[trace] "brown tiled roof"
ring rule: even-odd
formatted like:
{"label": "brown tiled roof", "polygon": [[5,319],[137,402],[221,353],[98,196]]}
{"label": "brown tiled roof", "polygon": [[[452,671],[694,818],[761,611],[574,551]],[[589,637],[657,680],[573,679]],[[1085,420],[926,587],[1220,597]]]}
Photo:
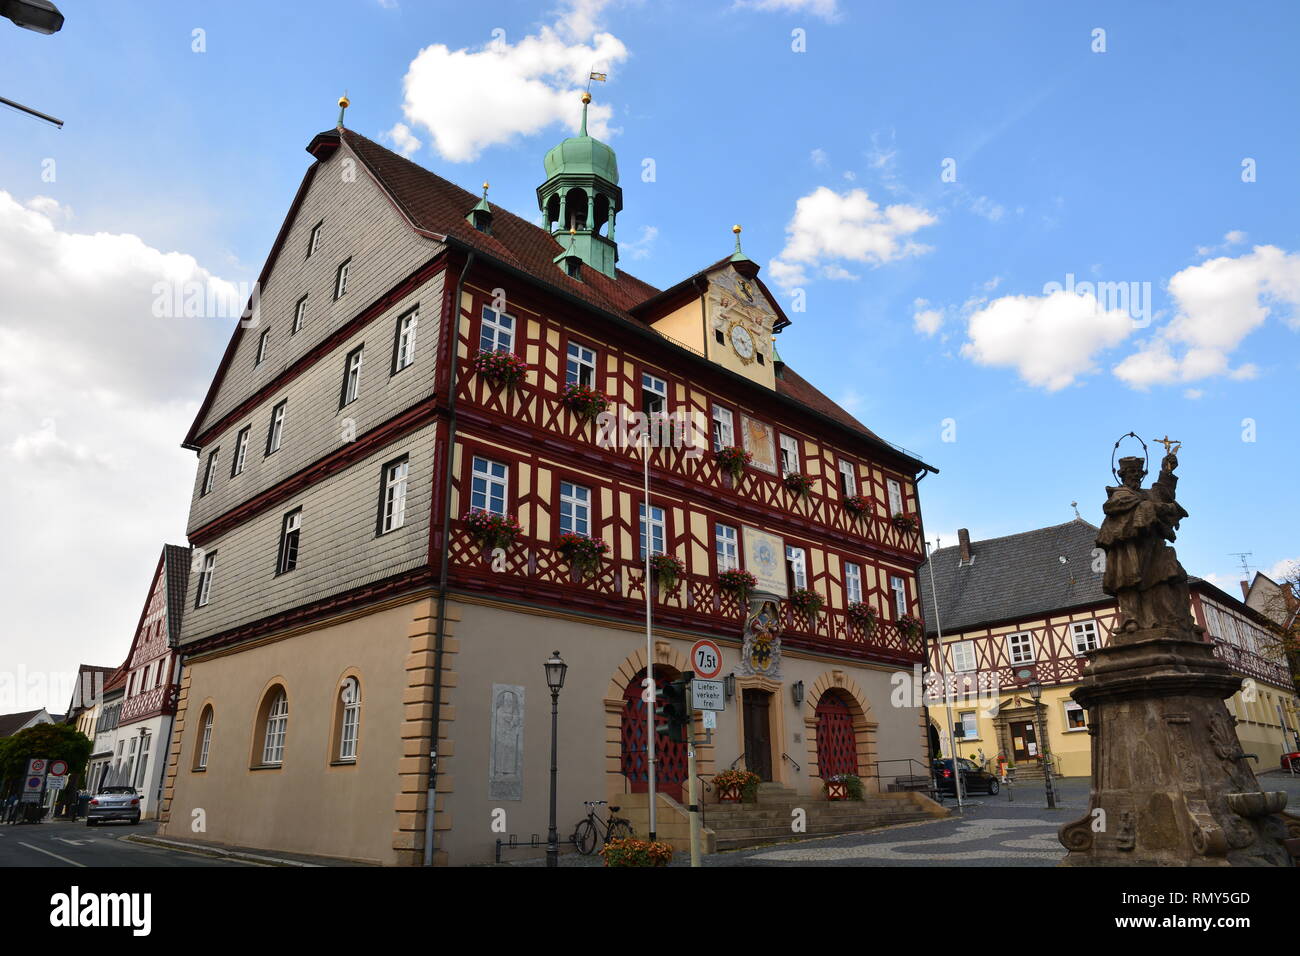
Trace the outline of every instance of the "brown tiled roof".
{"label": "brown tiled roof", "polygon": [[844,409],[833,401],[787,366],[783,366],[776,379],[777,391],[797,401],[815,411],[878,440],[882,440]]}
{"label": "brown tiled roof", "polygon": [[16,733],[31,720],[41,713],[41,709],[11,714],[0,715],[0,737],[9,737]]}
{"label": "brown tiled roof", "polygon": [[465,217],[480,198],[351,130],[342,129],[342,137],[418,229],[450,235],[468,245],[601,308],[630,319],[629,309],[660,291],[653,286],[619,269],[617,280],[584,265],[581,281],[569,276],[553,260],[564,249],[548,231],[494,204],[490,235],[474,228]]}

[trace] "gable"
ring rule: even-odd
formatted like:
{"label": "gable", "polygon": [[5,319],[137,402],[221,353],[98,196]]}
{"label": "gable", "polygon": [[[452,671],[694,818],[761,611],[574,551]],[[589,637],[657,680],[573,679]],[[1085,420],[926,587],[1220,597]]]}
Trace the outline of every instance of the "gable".
{"label": "gable", "polygon": [[[416,233],[346,145],[310,166],[259,279],[260,298],[252,319],[238,325],[185,445],[194,446],[229,414],[396,284],[442,250],[442,244]],[[336,301],[334,291],[338,268],[349,259],[347,293]],[[295,311],[302,296],[306,296],[306,314],[300,330],[293,332]],[[307,256],[311,231],[319,223],[323,223],[318,248]],[[256,360],[262,333],[268,333],[265,359],[259,364]]]}

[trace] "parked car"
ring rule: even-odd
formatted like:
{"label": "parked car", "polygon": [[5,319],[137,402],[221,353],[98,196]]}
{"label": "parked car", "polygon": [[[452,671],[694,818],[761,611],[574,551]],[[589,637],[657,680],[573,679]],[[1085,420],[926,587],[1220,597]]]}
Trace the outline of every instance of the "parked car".
{"label": "parked car", "polygon": [[1285,771],[1300,772],[1300,751],[1283,754],[1281,758],[1281,769]]}
{"label": "parked car", "polygon": [[136,789],[128,786],[106,786],[90,799],[87,811],[86,821],[88,827],[114,820],[127,820],[134,825],[140,822],[140,799]]}
{"label": "parked car", "polygon": [[[958,757],[957,762],[961,774],[963,793],[982,792],[994,795],[1000,792],[1000,782],[998,777],[981,769],[968,759]],[[956,794],[956,782],[953,771],[953,759],[934,759],[933,766],[936,787],[942,793]]]}

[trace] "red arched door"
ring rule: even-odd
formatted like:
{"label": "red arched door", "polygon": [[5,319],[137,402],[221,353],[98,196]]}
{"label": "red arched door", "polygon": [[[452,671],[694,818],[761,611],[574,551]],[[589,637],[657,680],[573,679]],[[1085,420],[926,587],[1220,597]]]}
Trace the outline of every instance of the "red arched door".
{"label": "red arched door", "polygon": [[829,691],[820,698],[816,708],[817,752],[819,773],[823,780],[838,774],[858,774],[857,744],[853,726],[852,714],[847,700],[835,691]]}
{"label": "red arched door", "polygon": [[[622,772],[628,781],[630,791],[634,793],[648,792],[647,735],[656,737],[656,790],[679,801],[683,800],[683,784],[687,777],[687,761],[686,744],[668,741],[665,734],[647,734],[647,705],[642,698],[645,671],[641,670],[625,689],[625,704],[621,721],[622,753]],[[656,680],[661,684],[676,679],[678,673],[656,666],[655,670]]]}

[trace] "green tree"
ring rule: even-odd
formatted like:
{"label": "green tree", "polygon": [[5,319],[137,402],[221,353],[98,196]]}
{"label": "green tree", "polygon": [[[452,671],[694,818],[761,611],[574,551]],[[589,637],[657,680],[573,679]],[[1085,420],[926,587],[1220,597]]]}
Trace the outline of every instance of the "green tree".
{"label": "green tree", "polygon": [[3,791],[6,795],[19,787],[29,759],[33,758],[60,759],[67,762],[74,782],[84,773],[93,744],[88,737],[68,724],[38,724],[0,741],[0,778],[3,782]]}

